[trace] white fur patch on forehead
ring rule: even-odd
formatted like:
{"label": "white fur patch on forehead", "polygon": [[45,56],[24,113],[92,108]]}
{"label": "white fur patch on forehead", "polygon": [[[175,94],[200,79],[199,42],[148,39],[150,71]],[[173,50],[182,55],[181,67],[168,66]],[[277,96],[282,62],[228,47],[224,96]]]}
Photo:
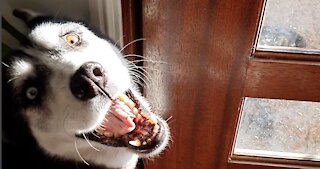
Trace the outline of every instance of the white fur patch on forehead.
{"label": "white fur patch on forehead", "polygon": [[22,82],[28,78],[36,75],[35,72],[35,70],[32,64],[31,63],[24,60],[16,60],[10,67],[10,74],[11,78],[9,81],[9,82],[13,81],[14,88],[20,86]]}
{"label": "white fur patch on forehead", "polygon": [[77,32],[81,33],[85,31],[89,32],[88,31],[84,26],[78,23],[73,22],[59,23],[45,22],[37,26],[30,32],[29,37],[34,43],[47,49],[53,49],[61,47],[62,44],[61,37],[70,32]]}

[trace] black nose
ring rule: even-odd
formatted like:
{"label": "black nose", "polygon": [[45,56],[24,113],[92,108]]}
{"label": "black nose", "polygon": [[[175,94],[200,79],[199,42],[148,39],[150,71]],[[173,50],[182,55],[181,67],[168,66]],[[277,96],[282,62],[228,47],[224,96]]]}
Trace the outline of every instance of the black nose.
{"label": "black nose", "polygon": [[99,63],[91,62],[87,62],[81,66],[71,78],[70,85],[70,89],[73,95],[77,98],[85,101],[93,98],[99,94],[100,93],[98,85],[99,86],[103,89],[106,85],[107,81],[105,72],[103,68]]}

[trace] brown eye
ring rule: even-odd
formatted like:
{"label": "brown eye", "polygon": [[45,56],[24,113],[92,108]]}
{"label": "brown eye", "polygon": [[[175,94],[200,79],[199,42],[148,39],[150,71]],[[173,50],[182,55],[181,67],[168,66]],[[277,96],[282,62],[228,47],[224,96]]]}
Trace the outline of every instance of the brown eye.
{"label": "brown eye", "polygon": [[79,36],[75,34],[70,34],[66,35],[66,38],[65,38],[68,45],[72,46],[78,43],[79,41]]}

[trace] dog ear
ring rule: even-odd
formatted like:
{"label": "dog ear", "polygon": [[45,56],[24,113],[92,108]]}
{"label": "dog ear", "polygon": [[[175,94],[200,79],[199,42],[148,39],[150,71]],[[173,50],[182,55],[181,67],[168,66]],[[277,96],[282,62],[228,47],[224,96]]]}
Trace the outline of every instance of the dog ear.
{"label": "dog ear", "polygon": [[28,25],[29,22],[36,17],[40,15],[40,14],[35,12],[31,10],[25,9],[14,9],[13,11],[13,15],[18,18],[25,22]]}
{"label": "dog ear", "polygon": [[13,15],[18,18],[25,22],[26,25],[31,29],[37,24],[43,21],[43,18],[47,18],[46,16],[40,13],[27,9],[14,9],[13,11]]}

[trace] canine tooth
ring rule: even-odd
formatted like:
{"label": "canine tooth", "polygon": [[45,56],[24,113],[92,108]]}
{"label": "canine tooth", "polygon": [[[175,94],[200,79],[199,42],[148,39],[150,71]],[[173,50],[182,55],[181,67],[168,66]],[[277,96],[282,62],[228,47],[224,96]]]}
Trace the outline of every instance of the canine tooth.
{"label": "canine tooth", "polygon": [[146,143],[151,143],[152,139],[150,138],[149,137],[146,141],[148,142]]}
{"label": "canine tooth", "polygon": [[159,125],[155,125],[153,129],[153,133],[158,133],[158,132],[160,128],[160,126]]}
{"label": "canine tooth", "polygon": [[103,132],[104,136],[109,137],[113,137],[115,135],[113,133],[108,131],[105,131]]}
{"label": "canine tooth", "polygon": [[135,140],[129,141],[129,144],[133,146],[137,147],[141,146],[141,141],[137,139],[138,140]]}

